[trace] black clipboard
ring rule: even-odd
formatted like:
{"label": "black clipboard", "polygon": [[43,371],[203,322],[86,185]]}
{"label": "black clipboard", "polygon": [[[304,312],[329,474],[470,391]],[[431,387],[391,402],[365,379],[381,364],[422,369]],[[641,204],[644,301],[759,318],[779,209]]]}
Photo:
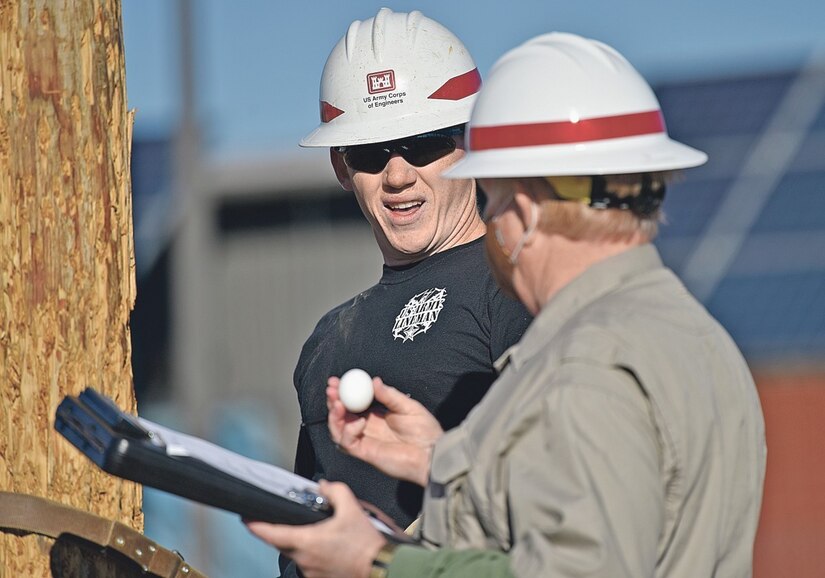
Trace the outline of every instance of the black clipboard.
{"label": "black clipboard", "polygon": [[[77,396],[65,396],[56,410],[55,429],[99,467],[110,474],[210,506],[236,513],[247,519],[282,524],[300,525],[318,522],[332,515],[332,508],[317,492],[316,483],[279,468],[251,460],[209,443],[141,419],[121,411],[112,400],[89,387]],[[276,490],[266,489],[196,454],[182,455],[169,442],[172,436],[213,448],[223,456],[266,468],[288,481]],[[362,504],[376,527],[392,540],[399,542],[412,541],[392,521],[373,506]]]}

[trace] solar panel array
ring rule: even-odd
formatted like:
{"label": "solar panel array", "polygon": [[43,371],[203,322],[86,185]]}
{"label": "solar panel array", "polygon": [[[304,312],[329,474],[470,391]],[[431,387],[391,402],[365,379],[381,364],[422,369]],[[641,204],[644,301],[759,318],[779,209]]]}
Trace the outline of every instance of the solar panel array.
{"label": "solar panel array", "polygon": [[[693,290],[687,265],[727,198],[738,192],[738,200],[728,212],[729,229],[724,222],[714,224],[725,236],[709,238],[710,247],[724,251],[728,235],[740,238],[737,247],[707,294],[698,293],[710,311],[725,325],[750,361],[775,363],[819,360],[825,352],[825,104],[825,68],[759,77],[667,84],[657,90],[671,136],[708,152],[711,160],[703,167],[686,171],[684,180],[672,186],[665,203],[668,224],[663,227],[657,243],[667,264],[686,279],[687,286]],[[739,223],[738,215],[751,212],[754,216]],[[693,269],[702,271],[702,262]]]}

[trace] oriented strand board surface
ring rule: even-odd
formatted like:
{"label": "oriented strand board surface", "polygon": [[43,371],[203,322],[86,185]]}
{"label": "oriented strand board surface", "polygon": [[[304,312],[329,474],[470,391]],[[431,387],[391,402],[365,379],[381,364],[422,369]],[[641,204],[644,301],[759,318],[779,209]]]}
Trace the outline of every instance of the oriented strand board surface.
{"label": "oriented strand board surface", "polygon": [[[132,121],[126,109],[124,60],[119,0],[52,2],[45,0],[0,0],[0,489],[37,494],[142,528],[140,488],[97,471],[90,462],[53,431],[54,411],[62,397],[92,385],[114,398],[122,408],[135,411],[130,362],[131,350],[128,320],[135,298],[129,157]],[[48,576],[48,540],[0,533],[0,576]]]}

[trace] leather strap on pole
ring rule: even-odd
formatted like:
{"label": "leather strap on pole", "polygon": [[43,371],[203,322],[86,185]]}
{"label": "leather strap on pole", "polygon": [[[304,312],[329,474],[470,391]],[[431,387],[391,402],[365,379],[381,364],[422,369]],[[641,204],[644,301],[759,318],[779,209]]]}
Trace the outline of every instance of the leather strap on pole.
{"label": "leather strap on pole", "polygon": [[160,546],[126,525],[36,496],[6,492],[0,492],[0,528],[14,529],[56,538],[63,534],[71,534],[116,551],[133,561],[145,572],[150,572],[164,578],[207,578],[185,562],[180,555]]}

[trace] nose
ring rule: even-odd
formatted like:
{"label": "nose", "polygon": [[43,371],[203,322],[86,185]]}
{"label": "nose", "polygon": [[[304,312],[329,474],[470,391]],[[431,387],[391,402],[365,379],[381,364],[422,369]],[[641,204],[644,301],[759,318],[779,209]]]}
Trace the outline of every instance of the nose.
{"label": "nose", "polygon": [[383,172],[383,179],[384,183],[388,188],[401,189],[408,187],[416,181],[417,177],[417,173],[414,167],[410,164],[400,155],[396,153],[389,160]]}

